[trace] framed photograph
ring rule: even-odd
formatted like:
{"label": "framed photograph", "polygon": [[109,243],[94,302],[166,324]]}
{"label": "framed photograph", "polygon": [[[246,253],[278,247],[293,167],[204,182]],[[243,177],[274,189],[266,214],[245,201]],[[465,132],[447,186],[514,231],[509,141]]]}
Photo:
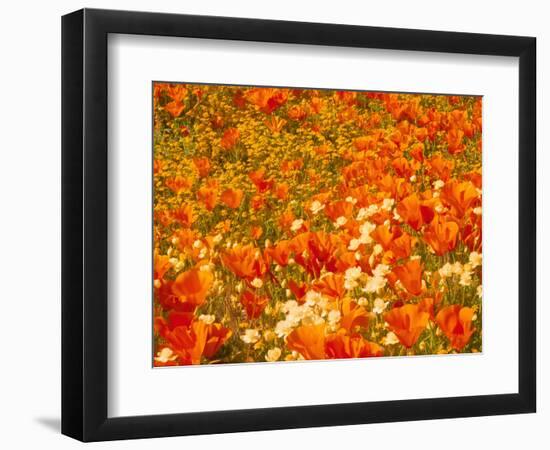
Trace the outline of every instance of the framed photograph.
{"label": "framed photograph", "polygon": [[62,288],[62,433],[83,441],[93,441],[536,412],[536,151],[536,38],[233,18],[84,9],[62,17]]}

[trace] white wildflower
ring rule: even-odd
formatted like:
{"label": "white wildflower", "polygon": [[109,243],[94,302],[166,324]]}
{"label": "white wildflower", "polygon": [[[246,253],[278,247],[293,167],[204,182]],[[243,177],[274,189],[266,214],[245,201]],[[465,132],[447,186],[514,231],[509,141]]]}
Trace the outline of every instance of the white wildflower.
{"label": "white wildflower", "polygon": [[242,341],[248,344],[252,344],[257,342],[260,338],[260,334],[258,330],[256,329],[246,329],[244,333],[240,337]]}
{"label": "white wildflower", "polygon": [[268,350],[265,357],[266,361],[271,362],[273,362],[278,361],[282,353],[280,348],[279,347],[275,347],[269,350]]}

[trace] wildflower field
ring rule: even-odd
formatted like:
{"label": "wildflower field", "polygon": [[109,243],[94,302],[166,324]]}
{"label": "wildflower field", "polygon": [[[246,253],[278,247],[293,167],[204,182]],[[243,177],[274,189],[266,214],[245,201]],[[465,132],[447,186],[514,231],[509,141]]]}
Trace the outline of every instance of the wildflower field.
{"label": "wildflower field", "polygon": [[353,358],[481,352],[482,348],[482,138],[482,97],[167,83],[153,83],[154,143],[154,283],[154,366]]}

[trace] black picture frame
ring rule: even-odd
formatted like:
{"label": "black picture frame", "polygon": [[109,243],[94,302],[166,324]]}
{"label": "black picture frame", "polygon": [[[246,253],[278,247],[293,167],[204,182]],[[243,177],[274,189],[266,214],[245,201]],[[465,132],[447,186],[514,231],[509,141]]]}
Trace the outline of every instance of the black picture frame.
{"label": "black picture frame", "polygon": [[[528,37],[447,32],[233,18],[84,9],[62,17],[62,433],[83,441],[91,441],[311,427],[536,412],[536,94],[536,38]],[[109,418],[107,414],[108,387],[107,292],[107,197],[107,38],[110,33],[353,47],[519,57],[519,285],[518,297],[519,309],[519,392],[507,394],[305,406]]]}

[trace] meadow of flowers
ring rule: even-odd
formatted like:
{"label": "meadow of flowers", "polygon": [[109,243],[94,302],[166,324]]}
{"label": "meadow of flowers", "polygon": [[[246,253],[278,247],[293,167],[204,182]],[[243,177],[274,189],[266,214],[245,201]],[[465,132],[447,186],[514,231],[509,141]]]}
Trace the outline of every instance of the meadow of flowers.
{"label": "meadow of flowers", "polygon": [[167,83],[153,83],[154,144],[154,366],[331,359],[480,352],[482,344],[482,186],[481,165],[482,99],[477,97]]}

